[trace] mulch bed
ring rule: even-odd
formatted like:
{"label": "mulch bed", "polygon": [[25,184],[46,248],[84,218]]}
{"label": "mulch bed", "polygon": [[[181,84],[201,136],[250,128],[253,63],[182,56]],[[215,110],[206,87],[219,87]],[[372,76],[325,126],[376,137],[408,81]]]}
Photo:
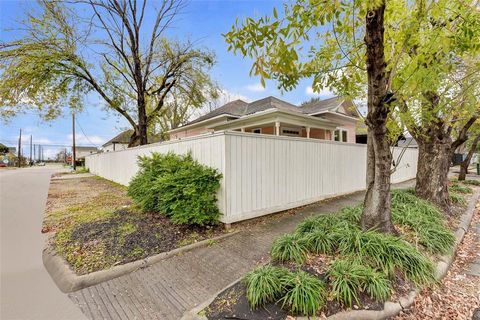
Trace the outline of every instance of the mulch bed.
{"label": "mulch bed", "polygon": [[[257,310],[252,311],[246,298],[246,288],[242,281],[226,289],[216,297],[212,303],[205,309],[205,315],[209,320],[242,319],[256,320],[265,319],[279,320],[296,318],[284,310],[282,310],[281,305],[271,303]],[[285,267],[292,271],[300,267],[300,269],[323,280],[326,267],[334,258],[323,255],[314,255],[310,254],[306,262],[299,267],[292,263],[273,263],[276,265]],[[423,298],[427,303],[430,309],[427,313],[421,312],[405,313],[398,319],[468,319],[465,317],[445,317],[439,311],[435,311],[435,305],[430,298]],[[407,281],[399,274],[392,285],[393,293],[389,300],[395,300],[411,291],[415,287],[411,283]],[[359,295],[359,304],[354,304],[353,309],[378,310],[383,310],[384,304],[373,300],[366,294]],[[466,204],[452,204],[451,213],[447,219],[448,226],[453,230],[458,224],[458,219],[465,212]],[[322,313],[318,314],[318,318],[324,318],[346,309],[335,301],[328,301]],[[477,286],[477,295],[475,303],[470,302],[471,308],[476,307],[480,304],[480,297],[478,294],[480,291],[480,277],[476,281]],[[467,203],[471,198],[472,194],[463,194],[464,198]],[[424,290],[424,295],[433,292],[431,288]],[[460,303],[460,298],[451,300],[457,304]],[[420,310],[424,307],[424,301],[419,304]],[[477,211],[477,220],[480,219]],[[477,188],[471,186],[474,190]],[[451,302],[449,304],[454,308]],[[462,249],[459,250],[461,255]]]}
{"label": "mulch bed", "polygon": [[279,305],[271,303],[259,308],[258,310],[252,311],[250,306],[246,298],[246,287],[242,282],[238,282],[218,295],[214,301],[205,309],[205,314],[209,320],[237,319],[260,320],[281,320],[287,318],[287,314]]}
{"label": "mulch bed", "polygon": [[[222,227],[218,227],[182,226],[173,224],[169,219],[157,214],[133,212],[127,209],[119,209],[109,219],[84,223],[79,224],[73,228],[70,239],[72,243],[79,243],[87,245],[94,241],[102,243],[104,248],[103,253],[108,256],[117,257],[117,262],[114,264],[122,264],[144,258],[157,253],[166,252],[177,248],[181,246],[211,238],[224,232]],[[129,226],[132,230],[124,230],[124,226]]]}
{"label": "mulch bed", "polygon": [[82,178],[51,181],[42,233],[54,233],[52,244],[58,253],[63,256],[77,274],[80,275],[109,268],[113,266],[122,264],[145,258],[149,256],[168,251],[190,244],[215,237],[226,232],[223,225],[211,226],[190,226],[173,224],[169,218],[156,213],[143,212],[135,206],[127,195],[125,187],[97,177]]}
{"label": "mulch bed", "polygon": [[[226,289],[216,297],[212,303],[204,310],[206,317],[210,320],[241,319],[255,320],[268,319],[274,320],[295,319],[289,313],[281,308],[281,304],[270,303],[256,310],[251,310],[250,306],[246,298],[246,288],[243,282],[241,281]],[[285,267],[291,271],[299,269],[323,280],[325,279],[325,272],[327,264],[334,260],[333,258],[322,254],[310,254],[307,260],[304,264],[297,266],[293,262],[277,263],[273,263],[273,265]],[[383,310],[384,303],[372,300],[367,294],[359,294],[359,304],[354,304],[354,309],[377,310]],[[404,295],[413,289],[413,285],[404,280],[399,273],[392,285],[396,296],[400,296]],[[345,308],[335,301],[328,301],[322,313],[318,314],[321,319],[345,310]]]}

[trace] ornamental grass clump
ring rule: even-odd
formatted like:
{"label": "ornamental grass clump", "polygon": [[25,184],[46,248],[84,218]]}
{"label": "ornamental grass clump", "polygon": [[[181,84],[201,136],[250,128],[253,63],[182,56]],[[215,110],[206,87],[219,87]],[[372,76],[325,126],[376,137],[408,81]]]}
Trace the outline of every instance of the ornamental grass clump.
{"label": "ornamental grass clump", "polygon": [[418,251],[415,247],[401,238],[391,235],[370,231],[352,230],[351,232],[343,234],[339,239],[339,253],[344,256],[356,256],[367,261],[371,261],[376,267],[381,269],[384,274],[394,277],[396,270],[400,271],[405,278],[418,285],[425,285],[433,282],[435,278],[434,275],[434,268],[432,262]]}
{"label": "ornamental grass clump", "polygon": [[413,232],[419,244],[423,246],[428,252],[435,254],[443,254],[448,252],[453,248],[455,240],[453,233],[445,226],[443,215],[439,209],[427,201],[417,197],[409,191],[401,190],[392,191],[392,212],[393,220],[396,225],[405,226]]}
{"label": "ornamental grass clump", "polygon": [[171,218],[172,222],[179,224],[186,224],[197,225],[214,224],[218,222],[220,215],[217,205],[216,195],[219,188],[222,175],[215,169],[201,164],[194,160],[190,154],[184,155],[152,153],[151,156],[138,157],[139,171],[131,181],[128,188],[128,195],[145,211],[157,212]]}
{"label": "ornamental grass clump", "polygon": [[287,234],[279,238],[273,243],[271,251],[271,256],[273,260],[281,262],[292,261],[298,263],[303,263],[306,259],[308,251],[306,247],[306,244],[301,235],[295,233],[293,234]]}
{"label": "ornamental grass clump", "polygon": [[290,272],[286,277],[286,291],[284,295],[280,300],[282,307],[288,306],[291,311],[295,314],[300,314],[309,316],[317,313],[319,309],[325,306],[327,293],[325,288],[325,284],[318,278],[300,270],[295,272]]}
{"label": "ornamental grass clump", "polygon": [[480,182],[479,180],[467,179],[468,180],[458,181],[463,183],[465,184],[477,186],[480,186]]}
{"label": "ornamental grass clump", "polygon": [[245,276],[244,281],[246,285],[246,296],[253,310],[268,303],[277,301],[285,290],[286,278],[289,272],[287,269],[273,266],[265,266],[256,269],[250,272]]}
{"label": "ornamental grass clump", "polygon": [[455,183],[449,187],[449,190],[454,192],[457,193],[465,194],[469,194],[473,193],[473,189],[467,186],[462,185]]}
{"label": "ornamental grass clump", "polygon": [[328,267],[326,274],[331,288],[331,294],[334,299],[341,304],[348,307],[352,307],[353,303],[360,304],[359,297],[362,292],[367,294],[376,301],[384,301],[390,296],[391,290],[390,282],[384,274],[365,264],[365,262],[351,257],[338,259]]}
{"label": "ornamental grass clump", "polygon": [[460,205],[465,205],[466,203],[465,199],[464,198],[461,194],[453,192],[449,192],[450,199],[452,203]]}

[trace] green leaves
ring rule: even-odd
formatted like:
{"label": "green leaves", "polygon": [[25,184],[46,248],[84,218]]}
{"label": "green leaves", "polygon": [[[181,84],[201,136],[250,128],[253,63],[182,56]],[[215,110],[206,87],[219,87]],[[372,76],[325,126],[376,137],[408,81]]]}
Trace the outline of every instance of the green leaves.
{"label": "green leaves", "polygon": [[201,225],[217,223],[221,214],[218,209],[216,194],[220,186],[221,174],[215,169],[200,164],[192,158],[190,154],[181,156],[171,153],[166,154],[152,153],[151,157],[139,157],[139,164],[140,170],[130,183],[128,189],[128,193],[137,204],[141,206],[144,211],[158,212],[171,218],[175,224],[192,224]]}
{"label": "green leaves", "polygon": [[376,301],[383,302],[390,296],[391,288],[389,281],[384,274],[375,270],[360,260],[352,257],[338,259],[329,266],[326,274],[332,289],[331,296],[337,301],[347,307],[352,307],[353,303],[360,304],[359,297],[362,292],[368,293],[370,297]]}

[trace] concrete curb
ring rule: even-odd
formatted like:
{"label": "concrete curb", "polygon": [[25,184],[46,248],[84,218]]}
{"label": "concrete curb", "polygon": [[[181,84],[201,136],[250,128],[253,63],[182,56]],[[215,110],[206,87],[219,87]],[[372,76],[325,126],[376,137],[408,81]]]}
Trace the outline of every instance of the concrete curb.
{"label": "concrete curb", "polygon": [[[413,305],[415,297],[421,292],[417,289],[414,289],[404,296],[400,297],[397,301],[385,301],[383,310],[352,310],[344,311],[331,315],[326,319],[333,320],[383,320],[397,315],[403,310],[407,309]],[[480,188],[473,195],[468,204],[466,211],[461,217],[457,229],[454,233],[456,240],[452,253],[448,255],[441,256],[436,266],[436,276],[437,280],[441,280],[447,273],[455,257],[455,253],[459,244],[461,243],[468,229],[474,213],[476,204],[480,197]],[[193,309],[185,312],[181,320],[208,320],[204,315],[197,315],[212,302],[216,297],[220,293],[242,279],[239,279],[223,289],[205,302]],[[311,317],[296,317],[297,320],[311,320]]]}
{"label": "concrete curb", "polygon": [[187,252],[197,248],[204,247],[213,242],[221,240],[233,236],[241,231],[236,231],[208,239],[204,240],[169,251],[150,256],[144,259],[135,261],[121,265],[115,266],[109,269],[98,271],[83,275],[76,275],[64,258],[57,254],[55,250],[52,246],[50,240],[52,236],[50,236],[42,253],[43,264],[53,280],[62,292],[68,293],[82,289],[106,281],[110,280],[146,267],[173,256]]}

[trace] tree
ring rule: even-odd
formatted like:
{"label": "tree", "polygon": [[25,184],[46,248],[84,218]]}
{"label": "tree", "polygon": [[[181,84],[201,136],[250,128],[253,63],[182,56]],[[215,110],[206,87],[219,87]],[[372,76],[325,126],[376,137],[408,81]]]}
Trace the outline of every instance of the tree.
{"label": "tree", "polygon": [[[166,39],[165,30],[171,26],[176,16],[185,6],[184,1],[164,0],[151,6],[148,1],[118,0],[76,0],[69,7],[55,0],[39,0],[41,14],[29,13],[25,28],[26,35],[18,40],[2,44],[0,48],[0,68],[3,76],[0,82],[0,105],[11,107],[3,112],[3,116],[11,116],[15,107],[21,109],[32,104],[48,119],[58,116],[61,105],[68,105],[74,108],[81,108],[83,97],[89,92],[96,92],[105,102],[107,107],[115,111],[126,119],[134,130],[129,145],[146,144],[148,127],[152,125],[174,90],[188,91],[193,98],[192,105],[200,106],[208,97],[203,94],[211,89],[205,87],[211,84],[207,72],[215,62],[213,53],[193,48],[190,42],[182,43]],[[91,16],[83,17],[75,13],[82,8],[88,9]],[[145,21],[146,11],[154,11],[154,21]]]}
{"label": "tree", "polygon": [[478,144],[479,146],[480,137],[480,133],[477,133],[476,136],[473,136],[466,158],[461,162],[460,167],[460,172],[458,178],[458,180],[462,181],[466,179],[466,175],[468,174],[468,168],[473,157],[474,153],[479,151]]}
{"label": "tree", "polygon": [[434,203],[448,213],[450,212],[450,198],[448,192],[448,174],[451,159],[454,151],[467,140],[469,130],[480,114],[479,93],[479,69],[478,59],[480,35],[480,26],[479,14],[463,2],[442,0],[443,1],[417,1],[410,11],[412,13],[402,22],[406,25],[404,35],[408,41],[392,35],[389,45],[402,53],[395,66],[396,74],[392,86],[398,101],[398,114],[405,126],[418,143],[419,153],[415,190],[417,195]]}
{"label": "tree", "polygon": [[[301,78],[313,78],[313,89],[318,91],[327,86],[343,95],[353,97],[364,97],[362,90],[367,85],[368,110],[365,122],[368,128],[367,163],[367,192],[365,198],[361,224],[364,229],[374,228],[383,232],[394,232],[391,216],[390,180],[392,156],[389,148],[387,122],[390,110],[391,97],[388,91],[388,86],[384,42],[386,2],[382,0],[372,1],[341,2],[333,1],[298,1],[291,5],[284,5],[283,17],[279,17],[276,8],[273,12],[273,17],[263,17],[257,20],[248,17],[241,25],[236,25],[225,36],[231,50],[241,53],[254,59],[251,73],[260,76],[262,85],[266,79],[275,79],[281,88],[287,90],[293,89]],[[316,44],[309,47],[306,54],[303,48],[312,42]],[[359,39],[364,36],[363,44]]]}

